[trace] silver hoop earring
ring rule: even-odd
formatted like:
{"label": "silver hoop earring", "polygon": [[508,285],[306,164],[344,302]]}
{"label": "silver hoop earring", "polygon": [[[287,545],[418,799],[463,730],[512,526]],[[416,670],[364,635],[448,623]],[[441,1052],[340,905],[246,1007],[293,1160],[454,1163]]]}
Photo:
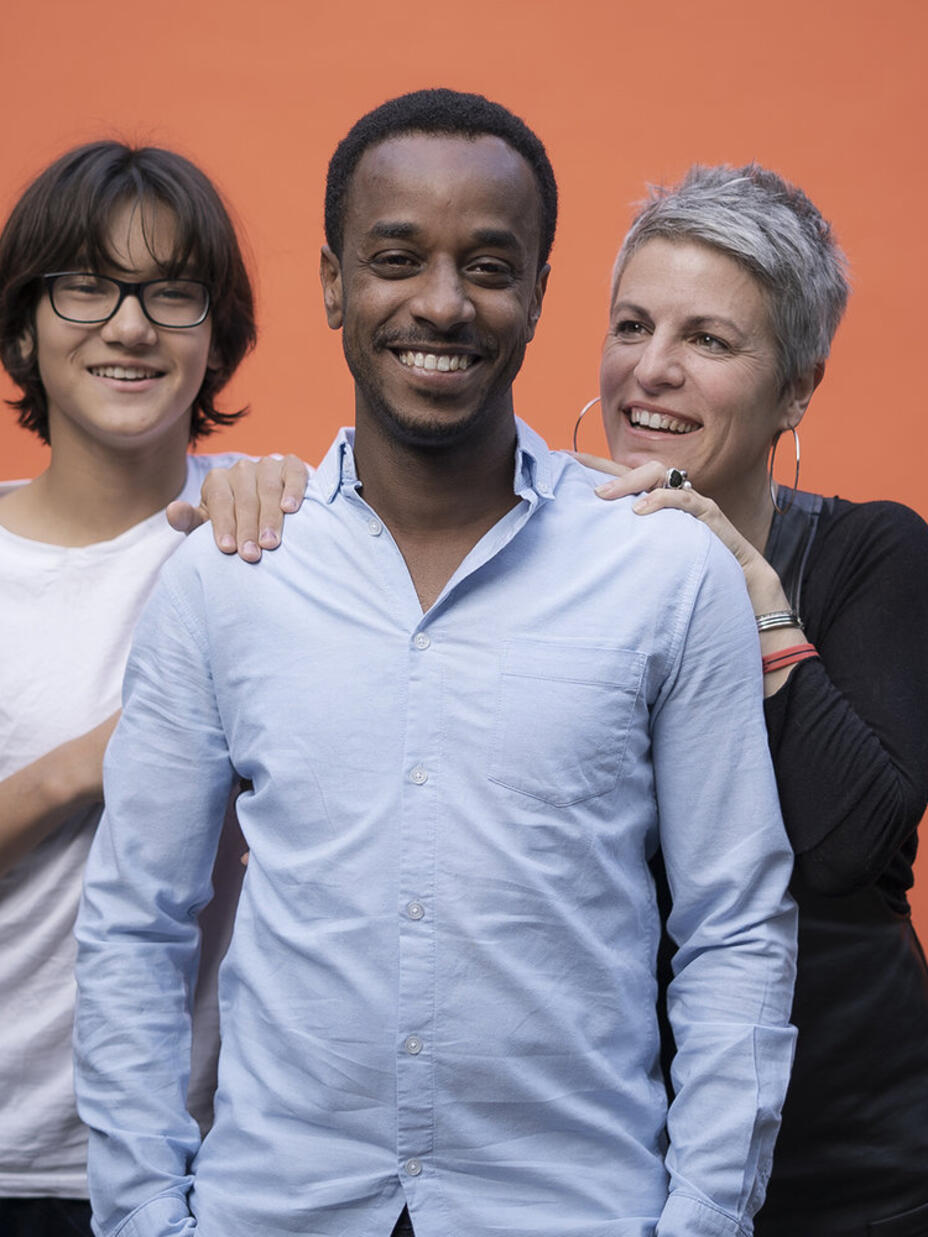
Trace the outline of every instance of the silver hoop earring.
{"label": "silver hoop earring", "polygon": [[778,501],[778,486],[774,479],[774,464],[778,442],[784,431],[778,431],[774,437],[771,445],[768,464],[768,481],[771,499],[776,512],[781,515],[785,515],[794,502],[798,487],[800,468],[800,444],[797,430],[791,426],[791,431],[794,440],[795,460],[795,467],[794,480],[787,500],[782,507]]}
{"label": "silver hoop earring", "polygon": [[579,451],[578,442],[578,434],[581,422],[589,410],[600,401],[600,397],[596,396],[585,404],[580,413],[576,421],[573,432],[573,451]]}

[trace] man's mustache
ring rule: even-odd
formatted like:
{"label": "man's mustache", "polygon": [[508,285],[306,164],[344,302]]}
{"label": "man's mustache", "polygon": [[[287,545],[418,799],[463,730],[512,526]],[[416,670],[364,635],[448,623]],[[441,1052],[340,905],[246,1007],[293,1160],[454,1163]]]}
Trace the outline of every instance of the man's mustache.
{"label": "man's mustache", "polygon": [[475,354],[485,359],[491,359],[496,356],[498,350],[496,342],[492,337],[477,333],[465,326],[445,332],[434,330],[427,332],[418,327],[403,331],[393,330],[378,330],[373,337],[373,345],[377,350],[395,349],[428,351],[432,348],[450,347]]}

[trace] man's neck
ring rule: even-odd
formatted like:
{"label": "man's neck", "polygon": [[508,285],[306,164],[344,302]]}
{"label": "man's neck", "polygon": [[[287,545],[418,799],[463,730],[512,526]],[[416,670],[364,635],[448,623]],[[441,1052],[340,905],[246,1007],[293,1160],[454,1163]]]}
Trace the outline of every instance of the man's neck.
{"label": "man's neck", "polygon": [[0,499],[0,524],[13,533],[40,542],[75,547],[110,540],[164,508],[182,490],[186,475],[186,431],[170,440],[131,450],[114,450],[97,442],[78,440],[67,434],[54,436],[49,467],[33,481]]}
{"label": "man's neck", "polygon": [[365,500],[389,528],[406,561],[424,611],[430,607],[461,562],[486,532],[519,502],[513,491],[515,425],[511,418],[503,423],[496,434],[444,448],[419,449],[387,439],[359,418],[355,439],[355,461]]}

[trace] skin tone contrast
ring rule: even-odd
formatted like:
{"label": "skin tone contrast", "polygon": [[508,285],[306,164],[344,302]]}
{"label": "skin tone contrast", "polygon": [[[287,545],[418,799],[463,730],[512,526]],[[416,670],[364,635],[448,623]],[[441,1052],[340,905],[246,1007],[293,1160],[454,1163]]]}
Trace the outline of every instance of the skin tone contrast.
{"label": "skin tone contrast", "polygon": [[[798,424],[823,373],[823,366],[784,386],[778,377],[776,344],[764,290],[748,272],[728,256],[704,244],[656,239],[646,243],[629,260],[616,289],[601,361],[601,403],[612,460],[581,456],[585,462],[616,477],[597,489],[605,500],[647,491],[634,507],[642,515],[667,507],[681,508],[707,524],[730,549],[742,567],[755,614],[790,608],[778,577],[762,555],[774,511],[767,480],[767,456],[773,436]],[[802,641],[802,633],[789,627],[760,634],[762,653],[772,653]],[[262,474],[267,491],[260,510],[281,506],[281,468],[275,467],[273,479],[267,471]],[[226,478],[216,479],[226,525],[216,535],[231,536],[233,497]],[[685,491],[662,488],[668,465],[685,468],[695,488]],[[764,676],[764,693],[773,694],[789,677],[792,667]],[[244,476],[235,493],[255,506],[254,483]]]}

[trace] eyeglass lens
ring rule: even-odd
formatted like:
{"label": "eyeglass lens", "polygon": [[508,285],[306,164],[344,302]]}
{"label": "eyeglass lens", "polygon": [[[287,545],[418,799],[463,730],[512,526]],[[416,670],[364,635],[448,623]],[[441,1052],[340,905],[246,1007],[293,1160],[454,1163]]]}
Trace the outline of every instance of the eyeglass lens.
{"label": "eyeglass lens", "polygon": [[[52,305],[58,314],[71,321],[87,324],[106,320],[114,311],[120,298],[120,285],[110,278],[91,274],[69,274],[55,278],[51,288]],[[193,326],[204,319],[208,303],[208,291],[202,284],[191,279],[147,281],[141,288],[141,299],[145,313],[154,324],[168,327]]]}

